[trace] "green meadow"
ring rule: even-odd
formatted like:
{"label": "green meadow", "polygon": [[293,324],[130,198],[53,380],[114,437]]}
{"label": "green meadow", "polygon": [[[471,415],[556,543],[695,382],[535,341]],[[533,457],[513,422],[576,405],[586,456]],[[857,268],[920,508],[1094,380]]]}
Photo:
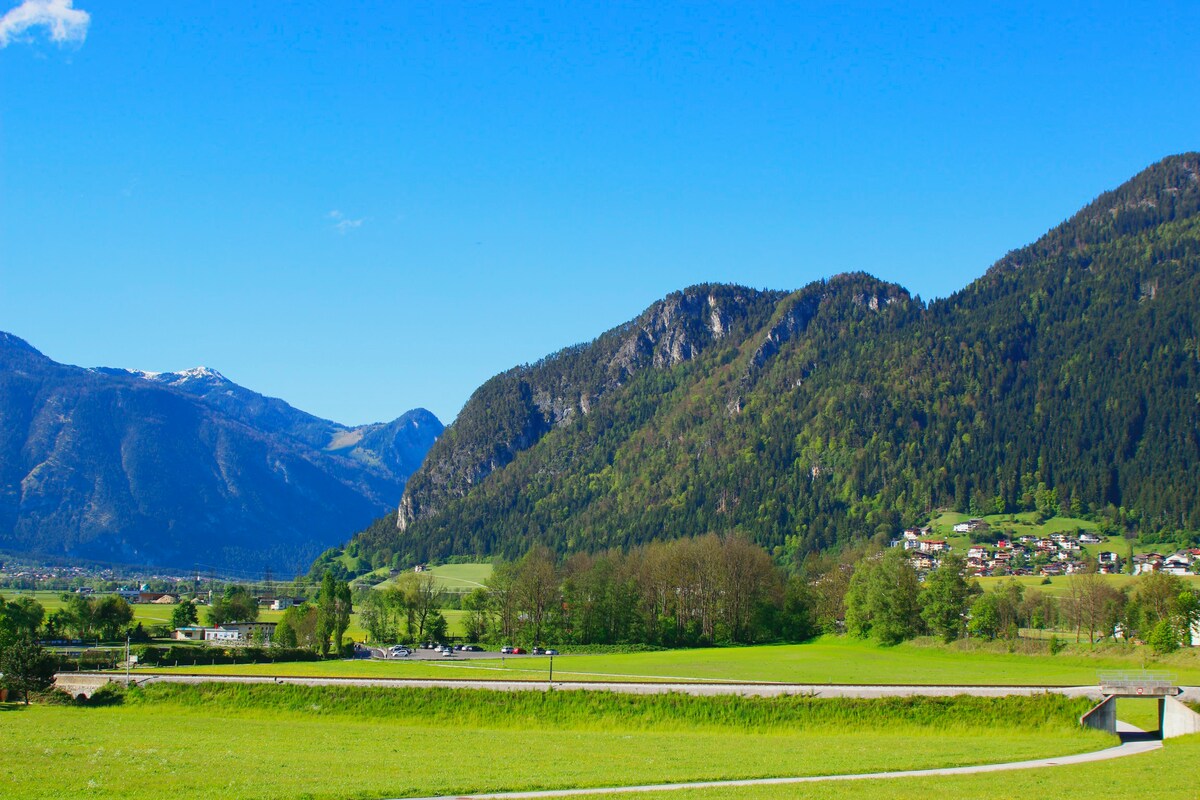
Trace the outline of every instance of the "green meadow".
{"label": "green meadow", "polygon": [[[1026,591],[1037,590],[1051,596],[1062,597],[1069,595],[1072,577],[1066,576],[1053,577],[1048,579],[1042,576],[995,576],[976,579],[985,591],[994,589],[1011,581],[1015,581],[1024,587]],[[1140,577],[1124,574],[1111,574],[1098,576],[1106,583],[1119,589],[1128,588],[1132,589]],[[1200,576],[1190,575],[1179,578],[1188,586],[1194,590],[1200,590]]]}
{"label": "green meadow", "polygon": [[[560,655],[553,659],[555,680],[702,680],[767,681],[797,683],[845,683],[1083,685],[1096,683],[1098,671],[1150,669],[1170,671],[1184,684],[1200,684],[1200,655],[1191,649],[1160,659],[1151,659],[1148,648],[1127,649],[1119,646],[1074,647],[1056,655],[1005,652],[1002,647],[943,646],[924,639],[888,648],[845,637],[826,637],[807,644],[663,651],[621,654]],[[255,674],[492,680],[546,680],[550,661],[545,657],[496,658],[444,660],[334,661],[190,668],[186,671],[222,674]]]}
{"label": "green meadow", "polygon": [[[672,800],[794,800],[800,796],[808,800],[928,800],[932,797],[967,798],[974,800],[1012,800],[1016,798],[1085,798],[1089,800],[1181,800],[1198,797],[1195,766],[1200,760],[1200,734],[1167,741],[1161,750],[1116,761],[1028,770],[1005,771],[973,775],[831,782],[811,784],[673,791],[667,796]],[[603,795],[604,800],[620,800],[646,796],[641,794],[618,793]]]}
{"label": "green meadow", "polygon": [[1075,721],[1086,702],[1054,697],[985,699],[945,698],[855,701],[802,698],[697,698],[678,695],[633,696],[591,692],[510,693],[460,690],[378,690],[355,688],[208,685],[151,687],[129,692],[123,704],[100,707],[7,705],[0,712],[0,778],[8,798],[88,797],[157,800],[163,797],[218,798],[369,798],[907,769],[1025,759],[1101,749],[1113,743],[1111,736],[1079,728]]}
{"label": "green meadow", "polygon": [[[461,564],[448,564],[433,566],[427,571],[434,577],[436,586],[442,590],[460,593],[466,593],[477,588],[483,587],[492,574],[494,566],[490,563],[465,563]],[[396,582],[397,577],[387,578],[374,584],[375,588],[386,588]],[[386,576],[387,571],[380,571],[380,575]]]}

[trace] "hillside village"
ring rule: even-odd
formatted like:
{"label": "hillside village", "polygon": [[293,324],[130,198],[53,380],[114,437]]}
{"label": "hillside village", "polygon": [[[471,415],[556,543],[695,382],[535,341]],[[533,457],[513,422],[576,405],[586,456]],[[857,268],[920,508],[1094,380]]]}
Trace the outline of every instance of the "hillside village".
{"label": "hillside village", "polygon": [[[971,536],[971,540],[964,554],[968,577],[1040,576],[1055,577],[1093,571],[1103,574],[1119,574],[1128,572],[1135,575],[1157,573],[1182,576],[1200,573],[1200,548],[1181,549],[1169,554],[1143,553],[1123,556],[1112,550],[1087,551],[1084,546],[1105,544],[1104,538],[1087,530],[1073,534],[1057,532],[1044,535],[999,536],[992,542],[979,541],[990,533],[991,526],[983,519],[971,519],[953,526],[955,534]],[[902,548],[909,553],[914,567],[922,575],[939,566],[944,555],[954,551],[954,546],[944,538],[934,538],[932,526],[905,529],[900,537],[891,541],[889,546]]]}

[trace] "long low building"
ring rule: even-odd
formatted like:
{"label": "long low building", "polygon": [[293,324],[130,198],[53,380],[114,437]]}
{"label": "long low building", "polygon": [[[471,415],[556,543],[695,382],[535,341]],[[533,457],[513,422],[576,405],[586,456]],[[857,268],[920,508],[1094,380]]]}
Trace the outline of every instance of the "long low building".
{"label": "long low building", "polygon": [[274,622],[239,622],[225,624],[218,626],[187,626],[176,628],[173,634],[174,639],[184,641],[199,641],[244,644],[256,638],[265,643],[270,642],[277,624]]}

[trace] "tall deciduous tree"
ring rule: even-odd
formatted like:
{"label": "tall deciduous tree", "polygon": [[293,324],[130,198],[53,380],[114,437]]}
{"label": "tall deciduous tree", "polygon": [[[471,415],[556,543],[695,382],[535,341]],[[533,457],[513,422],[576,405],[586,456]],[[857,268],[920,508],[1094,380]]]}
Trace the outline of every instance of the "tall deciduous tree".
{"label": "tall deciduous tree", "polygon": [[893,645],[917,635],[923,628],[919,605],[920,584],[915,570],[905,552],[899,548],[892,548],[881,556],[870,558],[861,563],[852,578],[846,598],[846,623],[848,632],[864,638],[870,637],[885,645]]}
{"label": "tall deciduous tree", "polygon": [[966,618],[971,592],[963,573],[966,564],[960,555],[946,555],[939,566],[928,574],[920,596],[921,614],[931,632],[939,636],[948,643],[960,637],[966,629]]}
{"label": "tall deciduous tree", "polygon": [[198,621],[198,616],[196,605],[192,602],[187,600],[183,600],[176,605],[172,612],[171,623],[174,628],[178,628],[195,625]]}
{"label": "tall deciduous tree", "polygon": [[222,595],[215,598],[207,613],[209,623],[213,625],[222,625],[228,622],[252,622],[257,619],[259,610],[257,601],[248,587],[240,585],[231,585],[226,587]]}
{"label": "tall deciduous tree", "polygon": [[352,603],[352,594],[348,582],[339,581],[335,589],[333,628],[333,644],[335,651],[340,653],[343,643],[343,637],[348,627],[353,608]]}

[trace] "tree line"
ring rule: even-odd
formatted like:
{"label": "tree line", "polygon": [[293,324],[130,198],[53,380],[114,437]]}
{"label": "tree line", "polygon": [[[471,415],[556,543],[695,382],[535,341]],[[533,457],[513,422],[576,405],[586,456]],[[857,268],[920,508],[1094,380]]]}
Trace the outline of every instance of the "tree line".
{"label": "tree line", "polygon": [[1131,586],[1117,587],[1094,571],[1067,576],[1065,595],[1054,596],[1011,579],[986,592],[965,577],[965,563],[960,556],[948,555],[921,582],[908,556],[898,548],[865,556],[856,565],[843,597],[845,632],[889,646],[922,635],[936,635],[948,643],[966,635],[988,639],[1016,639],[1021,628],[1073,630],[1077,643],[1119,639],[1147,641],[1160,655],[1190,644],[1193,626],[1200,620],[1200,598],[1180,577],[1162,573],[1144,574]]}
{"label": "tree line", "polygon": [[[465,635],[469,641],[526,645],[552,644],[645,644],[665,646],[691,646],[783,640],[800,641],[812,635],[803,581],[788,578],[763,549],[742,537],[712,535],[643,545],[624,552],[615,550],[560,559],[545,547],[536,547],[518,561],[498,563],[485,586],[461,597]],[[441,602],[431,576],[411,574],[390,589],[368,595],[363,604],[363,623],[374,640],[435,638],[442,623],[435,609]]]}
{"label": "tree line", "polygon": [[[921,576],[904,550],[862,548],[809,556],[798,568],[784,568],[761,547],[740,536],[712,535],[561,558],[538,546],[517,561],[498,563],[484,587],[461,597],[465,638],[473,642],[525,645],[647,645],[674,647],[804,641],[824,633],[843,633],[889,646],[920,636],[936,636],[948,643],[960,638],[1015,639],[1024,628],[1073,632],[1078,643],[1120,639],[1146,641],[1162,654],[1190,643],[1191,628],[1200,618],[1200,600],[1180,577],[1155,572],[1138,578],[1129,586],[1118,587],[1093,571],[1057,579],[1066,591],[1055,594],[1010,580],[988,591],[967,576],[964,558],[948,553],[936,568]],[[438,609],[444,602],[431,575],[408,573],[386,590],[366,592],[360,603],[362,625],[374,642],[441,640],[446,624]]]}

